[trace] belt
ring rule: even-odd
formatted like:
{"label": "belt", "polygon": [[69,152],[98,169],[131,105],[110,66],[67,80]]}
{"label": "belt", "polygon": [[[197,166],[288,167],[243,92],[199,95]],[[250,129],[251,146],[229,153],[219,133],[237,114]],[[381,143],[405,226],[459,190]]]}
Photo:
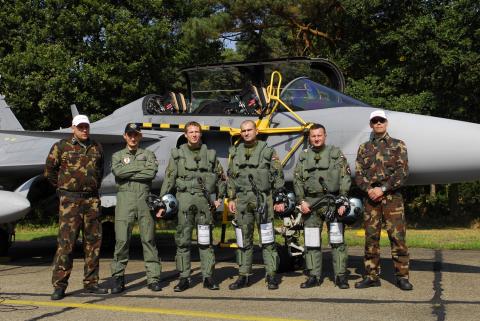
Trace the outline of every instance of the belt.
{"label": "belt", "polygon": [[181,191],[177,191],[177,193],[180,193],[193,195],[197,194],[199,195],[203,195],[203,192],[200,190],[193,190],[193,189],[189,191],[187,190]]}
{"label": "belt", "polygon": [[305,196],[308,197],[314,198],[323,196],[324,195],[326,194],[319,192],[321,193],[305,193]]}
{"label": "belt", "polygon": [[[316,198],[317,197],[321,197],[325,195],[325,193],[320,192],[318,193],[305,193],[305,196],[308,197]],[[334,192],[336,193],[329,193],[327,194],[331,194],[335,196],[338,196],[338,192]]]}
{"label": "belt", "polygon": [[63,190],[57,190],[57,195],[60,196],[64,196],[74,198],[88,198],[99,197],[98,192],[75,192]]}

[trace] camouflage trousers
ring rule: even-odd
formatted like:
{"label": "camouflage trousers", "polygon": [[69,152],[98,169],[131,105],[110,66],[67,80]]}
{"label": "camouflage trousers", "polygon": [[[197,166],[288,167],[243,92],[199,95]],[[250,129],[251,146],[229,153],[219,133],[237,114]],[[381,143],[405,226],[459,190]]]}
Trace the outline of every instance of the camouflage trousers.
{"label": "camouflage trousers", "polygon": [[197,193],[192,194],[183,192],[176,195],[179,203],[178,219],[178,223],[175,236],[175,240],[177,248],[176,255],[176,266],[181,278],[186,278],[190,277],[191,271],[191,249],[192,235],[194,228],[196,231],[198,225],[210,225],[210,245],[198,245],[199,253],[201,264],[201,270],[203,278],[211,277],[214,271],[215,263],[215,257],[212,242],[213,218],[207,201],[203,194]]}
{"label": "camouflage trousers", "polygon": [[373,202],[369,200],[365,202],[364,229],[365,227],[365,254],[364,258],[365,274],[373,279],[377,279],[380,272],[379,264],[380,262],[380,246],[379,244],[381,232],[382,222],[384,223],[387,231],[391,246],[391,253],[396,277],[401,278],[408,278],[409,272],[409,256],[408,249],[406,245],[406,225],[403,202],[403,196],[399,193],[386,195],[380,202]]}
{"label": "camouflage trousers", "polygon": [[54,288],[61,288],[65,289],[68,285],[68,280],[72,271],[73,261],[72,252],[81,229],[83,236],[83,249],[85,257],[84,270],[84,277],[83,281],[84,287],[97,284],[99,279],[99,261],[101,242],[102,237],[101,224],[99,220],[100,212],[100,201],[98,197],[86,198],[77,198],[64,196],[60,196],[59,219],[59,231],[57,239],[57,249],[54,257],[52,281]]}

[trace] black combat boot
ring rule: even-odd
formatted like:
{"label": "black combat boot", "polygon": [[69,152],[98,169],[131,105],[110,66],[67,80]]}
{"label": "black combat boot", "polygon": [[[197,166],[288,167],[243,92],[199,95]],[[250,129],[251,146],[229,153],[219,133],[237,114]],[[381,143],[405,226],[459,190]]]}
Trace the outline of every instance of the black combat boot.
{"label": "black combat boot", "polygon": [[212,277],[208,277],[204,279],[203,283],[203,287],[208,289],[211,290],[219,290],[219,286],[217,285]]}
{"label": "black combat boot", "polygon": [[187,278],[180,278],[180,280],[176,286],[174,287],[174,291],[177,292],[182,292],[188,289],[190,285],[189,279]]}
{"label": "black combat boot", "polygon": [[398,287],[402,290],[407,291],[413,290],[413,286],[409,281],[407,278],[397,278],[396,283]]}
{"label": "black combat boot", "polygon": [[232,290],[236,290],[244,287],[248,287],[248,277],[243,275],[239,275],[239,276],[235,282],[229,285],[229,289]]}
{"label": "black combat boot", "polygon": [[113,278],[113,286],[111,289],[111,293],[114,294],[118,294],[124,291],[125,289],[125,281],[123,276],[118,276]]}
{"label": "black combat boot", "polygon": [[60,300],[64,298],[65,296],[65,289],[61,288],[55,288],[53,294],[51,296],[51,300]]}
{"label": "black combat boot", "polygon": [[103,295],[108,294],[108,290],[100,287],[99,288],[98,284],[93,284],[95,285],[89,285],[84,287],[84,291],[88,293],[97,294]]}
{"label": "black combat boot", "polygon": [[155,281],[151,283],[146,287],[152,291],[157,292],[162,290],[162,286],[160,285],[160,281]]}
{"label": "black combat boot", "polygon": [[350,287],[347,280],[346,276],[342,275],[337,275],[335,279],[335,285],[340,289],[348,289]]}
{"label": "black combat boot", "polygon": [[300,284],[300,288],[304,288],[302,289],[309,288],[310,288],[321,285],[320,284],[320,282],[316,276],[314,276],[310,275],[305,282],[304,282]]}
{"label": "black combat boot", "polygon": [[279,288],[278,282],[277,281],[275,277],[276,276],[268,275],[266,277],[267,288],[270,290],[275,290]]}
{"label": "black combat boot", "polygon": [[364,280],[355,283],[355,288],[360,289],[372,287],[377,287],[381,286],[381,284],[380,279],[371,279],[371,278],[367,276],[362,279]]}

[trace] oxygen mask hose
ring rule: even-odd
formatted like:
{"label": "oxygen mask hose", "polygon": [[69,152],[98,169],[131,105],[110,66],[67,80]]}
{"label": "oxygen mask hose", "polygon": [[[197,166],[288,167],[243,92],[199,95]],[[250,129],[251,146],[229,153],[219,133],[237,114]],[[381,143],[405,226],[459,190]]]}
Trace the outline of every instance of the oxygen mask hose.
{"label": "oxygen mask hose", "polygon": [[249,173],[248,178],[250,183],[252,187],[252,191],[253,191],[256,197],[257,208],[256,209],[257,212],[260,216],[262,223],[263,224],[267,222],[266,209],[266,197],[265,193],[261,193],[258,189],[254,181],[253,175]]}
{"label": "oxygen mask hose", "polygon": [[197,181],[201,187],[202,192],[207,201],[208,202],[210,211],[213,213],[215,212],[216,208],[215,204],[211,201],[210,196],[210,195],[202,178],[201,177],[197,177]]}

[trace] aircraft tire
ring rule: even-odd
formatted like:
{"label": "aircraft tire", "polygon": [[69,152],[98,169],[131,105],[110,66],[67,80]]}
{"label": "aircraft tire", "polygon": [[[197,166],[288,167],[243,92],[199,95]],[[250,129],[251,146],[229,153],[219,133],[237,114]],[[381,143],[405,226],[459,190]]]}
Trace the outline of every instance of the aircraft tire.
{"label": "aircraft tire", "polygon": [[291,257],[289,253],[288,248],[286,245],[281,245],[277,243],[277,250],[280,260],[278,270],[278,272],[282,273],[287,272],[291,272],[295,270],[294,258]]}
{"label": "aircraft tire", "polygon": [[110,221],[105,221],[103,222],[102,223],[102,250],[106,250],[109,251],[114,249],[116,241],[115,236],[115,231],[114,222]]}
{"label": "aircraft tire", "polygon": [[8,250],[11,245],[10,237],[9,232],[2,228],[0,228],[0,256],[5,256],[8,254]]}

